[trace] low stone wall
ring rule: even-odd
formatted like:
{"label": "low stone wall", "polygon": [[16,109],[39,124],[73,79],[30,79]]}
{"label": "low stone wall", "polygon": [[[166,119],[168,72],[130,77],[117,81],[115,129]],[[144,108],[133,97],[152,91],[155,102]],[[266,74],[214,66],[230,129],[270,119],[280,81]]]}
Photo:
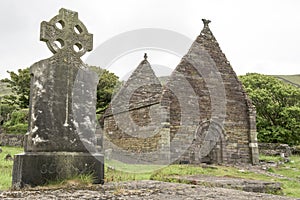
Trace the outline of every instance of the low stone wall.
{"label": "low stone wall", "polygon": [[294,155],[300,155],[300,144],[299,146],[295,146],[291,148],[293,156]]}
{"label": "low stone wall", "polygon": [[0,146],[16,146],[23,147],[24,137],[24,135],[23,134],[19,135],[15,134],[0,134]]}
{"label": "low stone wall", "polygon": [[259,143],[258,145],[259,149],[259,153],[263,155],[272,156],[277,156],[282,154],[283,153],[285,157],[291,156],[292,152],[292,150],[290,146],[286,144],[272,143]]}

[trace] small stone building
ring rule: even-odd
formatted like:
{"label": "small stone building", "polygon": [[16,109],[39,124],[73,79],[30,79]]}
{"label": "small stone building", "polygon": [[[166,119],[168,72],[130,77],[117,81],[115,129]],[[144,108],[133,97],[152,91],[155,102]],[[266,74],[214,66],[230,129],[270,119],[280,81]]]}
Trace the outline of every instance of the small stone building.
{"label": "small stone building", "polygon": [[125,162],[136,163],[157,163],[161,164],[172,163],[247,163],[258,164],[258,151],[256,129],[256,114],[255,110],[230,64],[221,50],[208,25],[210,20],[203,20],[204,28],[194,42],[187,53],[182,59],[169,78],[166,85],[162,86],[151,68],[146,56],[125,84],[115,96],[104,116],[104,147],[112,159],[117,159]]}

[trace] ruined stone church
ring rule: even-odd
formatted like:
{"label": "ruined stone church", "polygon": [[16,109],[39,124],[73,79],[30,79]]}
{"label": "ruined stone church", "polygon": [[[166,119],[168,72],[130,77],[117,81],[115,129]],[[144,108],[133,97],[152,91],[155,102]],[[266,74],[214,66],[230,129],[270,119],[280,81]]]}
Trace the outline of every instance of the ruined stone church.
{"label": "ruined stone church", "polygon": [[220,47],[209,27],[209,20],[203,20],[204,26],[200,34],[193,43],[187,53],[182,59],[169,78],[166,84],[162,85],[152,69],[146,55],[127,81],[113,98],[109,107],[104,115],[104,148],[110,152],[110,158],[131,163],[165,164],[172,163],[245,163],[258,164],[258,152],[256,128],[256,115],[255,108],[247,96],[240,81]]}

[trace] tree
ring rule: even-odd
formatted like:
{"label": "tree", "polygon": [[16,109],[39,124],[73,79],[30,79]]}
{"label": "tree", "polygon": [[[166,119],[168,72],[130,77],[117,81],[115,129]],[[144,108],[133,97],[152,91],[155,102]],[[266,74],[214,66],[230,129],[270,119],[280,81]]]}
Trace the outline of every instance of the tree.
{"label": "tree", "polygon": [[24,68],[26,69],[18,69],[18,73],[16,73],[12,71],[8,71],[9,75],[10,75],[10,79],[7,78],[0,81],[8,84],[7,86],[12,89],[11,90],[12,94],[10,95],[6,95],[3,97],[3,101],[8,104],[11,105],[16,105],[21,109],[30,107],[29,106],[30,86],[30,75],[29,68]]}
{"label": "tree", "polygon": [[99,77],[99,81],[97,87],[97,104],[96,106],[97,110],[97,114],[103,114],[105,110],[108,106],[115,91],[117,91],[120,85],[120,82],[117,76],[113,73],[112,73],[105,69],[101,69],[100,67],[91,66],[90,68],[97,73]]}
{"label": "tree", "polygon": [[260,142],[286,143],[293,145],[300,144],[300,90],[299,88],[283,82],[274,77],[270,76],[253,73],[244,75],[239,77],[253,103],[256,107],[257,113],[257,124],[258,138]]}

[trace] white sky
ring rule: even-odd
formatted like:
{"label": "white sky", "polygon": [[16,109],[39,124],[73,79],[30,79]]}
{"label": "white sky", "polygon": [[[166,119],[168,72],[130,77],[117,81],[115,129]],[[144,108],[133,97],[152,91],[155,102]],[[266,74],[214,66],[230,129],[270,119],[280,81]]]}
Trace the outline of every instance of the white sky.
{"label": "white sky", "polygon": [[[243,0],[210,0],[204,1],[196,0],[95,0],[2,0],[0,4],[0,11],[1,15],[0,22],[1,31],[0,44],[0,78],[8,77],[6,70],[15,71],[20,68],[28,67],[39,60],[47,58],[52,55],[44,42],[39,41],[40,22],[49,20],[56,15],[61,7],[79,12],[79,18],[86,26],[89,32],[94,34],[94,49],[110,38],[124,32],[144,28],[159,28],[166,29],[180,33],[194,40],[198,35],[203,27],[201,19],[206,18],[212,21],[210,27],[225,54],[238,75],[244,74],[248,72],[257,72],[267,74],[300,74],[299,68],[300,64],[300,1],[294,0]],[[130,66],[125,57],[123,64],[121,59],[116,62],[121,68],[114,71],[118,74],[122,69],[136,67],[142,59],[142,54],[140,57],[132,58]],[[179,58],[169,56],[165,63],[159,63],[159,57],[151,63],[151,55],[148,60],[151,64],[164,65],[174,68]],[[86,54],[83,58],[83,61],[90,55]]]}

